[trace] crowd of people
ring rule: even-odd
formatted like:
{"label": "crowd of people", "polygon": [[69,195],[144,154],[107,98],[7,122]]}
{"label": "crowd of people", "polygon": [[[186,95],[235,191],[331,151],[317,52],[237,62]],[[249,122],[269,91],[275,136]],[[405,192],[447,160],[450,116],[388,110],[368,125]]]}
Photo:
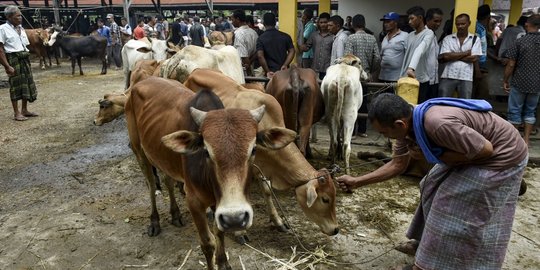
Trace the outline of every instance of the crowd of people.
{"label": "crowd of people", "polygon": [[[540,89],[540,14],[520,18],[516,26],[509,26],[493,41],[489,5],[478,7],[477,22],[471,22],[469,14],[459,14],[445,23],[444,36],[439,39],[435,33],[443,22],[444,14],[439,8],[427,9],[417,6],[406,10],[408,25],[400,25],[400,14],[391,11],[381,17],[384,28],[381,43],[366,26],[366,18],[360,14],[344,19],[340,16],[321,12],[315,20],[313,10],[304,10],[298,27],[299,39],[294,42],[288,34],[278,30],[276,16],[272,13],[265,13],[260,26],[242,10],[234,10],[230,19],[209,19],[178,17],[171,24],[159,16],[139,20],[133,30],[124,17],[118,26],[112,13],[106,16],[107,22],[98,18],[98,34],[107,37],[109,58],[120,68],[121,64],[119,54],[124,37],[139,39],[147,37],[169,40],[176,44],[206,46],[210,31],[235,31],[234,45],[238,50],[246,74],[271,77],[276,71],[288,69],[296,54],[303,68],[311,68],[323,79],[328,67],[348,53],[359,57],[364,70],[369,73],[372,81],[395,82],[402,77],[414,77],[420,84],[417,106],[409,104],[401,97],[388,93],[379,95],[363,108],[374,129],[385,136],[396,140],[393,160],[373,172],[357,177],[346,175],[337,178],[338,184],[344,191],[387,180],[403,172],[409,163],[422,158],[436,165],[420,183],[421,201],[406,236],[411,239],[398,249],[415,256],[415,265],[396,269],[501,269],[510,237],[521,179],[528,160],[529,137],[535,122]],[[14,112],[14,120],[23,121],[38,114],[28,111],[27,103],[36,101],[37,93],[28,58],[28,40],[21,26],[21,12],[16,6],[7,6],[4,11],[8,21],[0,27],[0,61],[9,77],[11,98]],[[492,112],[491,105],[487,101],[471,99],[486,80],[488,56],[505,65],[503,87],[509,92],[508,119],[503,119]],[[366,122],[359,122],[356,135],[365,136]],[[476,33],[468,32],[470,24],[475,23]],[[518,127],[524,127],[525,137],[521,138]],[[447,30],[454,23],[457,33]],[[22,100],[22,109],[18,108],[18,100]]]}

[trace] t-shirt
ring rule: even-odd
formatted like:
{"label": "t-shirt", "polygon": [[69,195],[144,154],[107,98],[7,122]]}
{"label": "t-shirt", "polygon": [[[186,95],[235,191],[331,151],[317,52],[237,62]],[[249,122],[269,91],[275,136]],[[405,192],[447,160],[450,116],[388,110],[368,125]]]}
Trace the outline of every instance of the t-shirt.
{"label": "t-shirt", "polygon": [[[493,146],[493,154],[489,158],[472,162],[471,164],[481,167],[498,170],[510,168],[520,163],[528,155],[528,148],[524,141],[515,127],[504,119],[491,112],[481,112],[449,106],[436,106],[430,108],[426,113],[424,117],[424,126],[426,134],[432,145],[440,147],[464,154],[469,158],[476,156],[484,146],[485,140],[490,141]],[[398,155],[407,153],[409,149],[418,150],[417,146],[413,138],[397,139],[394,148],[394,154]]]}
{"label": "t-shirt", "polygon": [[432,42],[435,37],[434,32],[426,27],[426,28],[419,33],[417,33],[414,31],[409,34],[407,38],[407,45],[405,53],[404,60],[401,70],[401,76],[406,78],[407,74],[407,70],[409,67],[415,70],[416,79],[421,83],[429,82],[430,78],[429,66],[428,61],[429,53],[431,49]]}
{"label": "t-shirt", "polygon": [[540,59],[540,32],[535,33],[528,33],[524,36],[516,40],[515,44],[506,51],[507,58],[512,59],[516,61],[514,72],[511,80],[510,85],[516,88],[519,92],[526,93],[540,93],[540,65],[539,67]]}
{"label": "t-shirt", "polygon": [[282,67],[286,60],[289,49],[293,48],[292,38],[287,34],[280,31],[274,28],[270,28],[265,31],[257,40],[257,51],[263,51],[265,59],[267,63],[269,69],[273,72],[278,71]]}
{"label": "t-shirt", "polygon": [[400,31],[388,40],[389,36],[387,34],[384,38],[381,45],[381,68],[379,76],[379,80],[390,81],[396,81],[399,79],[401,72],[401,68],[403,63],[407,41],[408,33],[400,30]]}

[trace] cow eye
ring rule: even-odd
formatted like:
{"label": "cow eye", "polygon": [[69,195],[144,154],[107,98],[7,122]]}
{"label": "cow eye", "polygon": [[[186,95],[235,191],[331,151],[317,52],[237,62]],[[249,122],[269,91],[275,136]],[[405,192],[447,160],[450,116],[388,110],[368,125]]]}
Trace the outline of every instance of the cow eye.
{"label": "cow eye", "polygon": [[322,197],[322,202],[326,204],[330,203],[330,200],[328,198],[324,197]]}

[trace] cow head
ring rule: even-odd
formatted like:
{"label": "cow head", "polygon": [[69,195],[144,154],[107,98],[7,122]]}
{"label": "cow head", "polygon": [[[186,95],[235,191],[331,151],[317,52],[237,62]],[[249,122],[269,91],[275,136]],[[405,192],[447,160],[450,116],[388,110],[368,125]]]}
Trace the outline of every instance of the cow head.
{"label": "cow head", "polygon": [[322,232],[328,235],[336,235],[339,231],[339,227],[337,222],[335,209],[336,205],[336,190],[331,177],[327,170],[324,169],[319,171],[318,179],[313,179],[295,189],[297,200],[307,217],[318,225]]}
{"label": "cow head", "polygon": [[175,46],[164,40],[153,39],[149,37],[147,37],[148,42],[149,40],[149,45],[147,46],[141,47],[137,49],[138,52],[145,53],[151,53],[153,54],[152,59],[155,59],[156,61],[160,61],[164,60],[168,58],[172,55],[176,53],[179,49]]}
{"label": "cow head", "polygon": [[38,29],[36,32],[39,39],[42,42],[43,46],[48,46],[49,38],[49,32],[46,30]]}
{"label": "cow head", "polygon": [[127,97],[125,94],[106,94],[103,99],[99,100],[98,104],[99,104],[100,108],[96,116],[94,121],[94,125],[99,126],[112,121],[117,118],[124,113],[124,107]]}
{"label": "cow head", "polygon": [[47,43],[48,46],[53,46],[56,41],[61,39],[62,38],[64,34],[62,30],[61,29],[53,28],[52,29],[52,34],[51,32]]}
{"label": "cow head", "polygon": [[358,68],[360,72],[360,79],[363,80],[369,80],[369,76],[364,70],[361,64],[361,59],[356,56],[352,54],[348,54],[340,58],[339,58],[335,60],[335,64],[344,64],[352,66]]}
{"label": "cow head", "polygon": [[250,111],[239,109],[224,109],[205,112],[190,107],[193,120],[199,127],[200,133],[183,130],[162,137],[163,144],[173,151],[183,154],[191,154],[198,151],[205,151],[207,161],[214,170],[216,183],[212,183],[216,202],[215,216],[218,229],[225,232],[247,229],[251,226],[253,217],[253,210],[247,199],[247,193],[249,180],[248,175],[250,164],[254,158],[256,146],[272,149],[281,149],[294,140],[296,132],[283,128],[273,128],[257,132],[258,122],[262,119],[265,109],[265,105]]}

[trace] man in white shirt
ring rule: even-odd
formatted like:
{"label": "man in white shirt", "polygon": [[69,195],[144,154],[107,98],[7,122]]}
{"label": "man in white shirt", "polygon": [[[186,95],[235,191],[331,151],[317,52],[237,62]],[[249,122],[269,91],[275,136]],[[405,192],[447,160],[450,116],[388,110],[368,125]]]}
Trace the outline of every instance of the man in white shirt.
{"label": "man in white shirt", "polygon": [[[5,69],[5,71],[9,78],[10,90],[10,97],[14,113],[14,120],[19,121],[24,121],[31,117],[39,116],[38,114],[28,111],[26,103],[35,101],[37,97],[37,92],[31,69],[31,65],[29,59],[29,51],[26,46],[30,44],[25,31],[21,26],[22,20],[22,15],[19,9],[15,6],[7,6],[4,10],[4,15],[7,19],[6,23],[0,25],[0,63]],[[22,106],[20,112],[18,108],[18,100],[22,100]]]}
{"label": "man in white shirt", "polygon": [[[428,59],[428,69],[430,73],[430,87],[429,91],[430,95],[428,98],[433,98],[438,97],[439,79],[439,62],[438,58],[440,49],[436,36],[432,41],[431,48],[429,52]],[[442,22],[443,17],[443,13],[441,9],[437,8],[431,8],[426,11],[426,27],[435,32],[438,30]]]}
{"label": "man in white shirt", "polygon": [[251,60],[254,60],[256,53],[256,49],[258,34],[252,29],[247,25],[245,12],[242,10],[235,10],[231,17],[233,26],[236,28],[234,32],[234,47],[237,49],[242,61],[242,65],[246,74],[252,77],[253,73],[251,66]]}
{"label": "man in white shirt", "polygon": [[419,104],[434,96],[429,92],[430,88],[429,86],[430,76],[429,66],[428,62],[429,52],[431,48],[432,42],[435,37],[434,33],[426,27],[424,22],[425,12],[423,8],[418,6],[416,6],[409,9],[407,12],[409,20],[409,25],[415,30],[409,34],[407,40],[407,46],[401,72],[401,77],[406,76],[416,78],[420,83],[420,87],[418,97],[418,104]]}
{"label": "man in white shirt", "polygon": [[348,36],[350,33],[342,28],[344,21],[339,15],[335,15],[329,18],[328,24],[328,28],[331,34],[335,35],[334,40],[332,47],[332,52],[331,57],[330,64],[333,65],[335,60],[344,56],[345,44]]}
{"label": "man in white shirt", "polygon": [[458,32],[445,37],[443,40],[440,53],[442,60],[446,65],[442,74],[439,86],[439,96],[444,97],[452,97],[457,88],[459,98],[471,98],[473,86],[473,64],[482,53],[481,43],[477,36],[467,31],[471,23],[469,15],[465,14],[461,14],[456,17],[455,24]]}

